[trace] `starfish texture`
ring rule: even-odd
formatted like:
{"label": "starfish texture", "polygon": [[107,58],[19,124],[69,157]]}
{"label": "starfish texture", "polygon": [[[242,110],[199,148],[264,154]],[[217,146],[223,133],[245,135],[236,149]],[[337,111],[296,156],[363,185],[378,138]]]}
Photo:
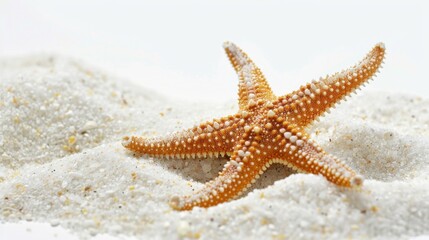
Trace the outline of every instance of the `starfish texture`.
{"label": "starfish texture", "polygon": [[122,145],[132,151],[155,157],[174,158],[197,158],[229,155],[230,158],[217,178],[206,183],[202,189],[189,196],[173,197],[170,201],[170,205],[176,210],[189,210],[196,206],[203,207],[210,207],[230,200],[238,196],[251,186],[272,163],[282,163],[299,172],[318,174],[323,176],[332,183],[342,187],[356,187],[362,185],[364,179],[341,160],[327,153],[311,139],[305,129],[337,103],[353,92],[374,76],[382,64],[385,53],[384,44],[380,43],[376,45],[360,63],[348,69],[302,86],[297,90],[289,94],[278,97],[273,93],[261,71],[243,51],[231,42],[225,42],[224,48],[239,78],[239,110],[237,114],[206,122],[187,130],[162,138],[124,137]]}

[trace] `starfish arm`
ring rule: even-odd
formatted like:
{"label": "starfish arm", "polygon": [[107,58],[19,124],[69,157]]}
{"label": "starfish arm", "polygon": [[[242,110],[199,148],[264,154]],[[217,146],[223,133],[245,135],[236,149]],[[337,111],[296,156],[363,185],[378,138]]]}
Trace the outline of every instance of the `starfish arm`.
{"label": "starfish arm", "polygon": [[310,124],[315,120],[326,112],[337,103],[363,85],[374,76],[375,76],[383,61],[385,53],[385,48],[383,43],[379,43],[374,47],[360,63],[344,71],[313,82],[301,87],[300,90],[279,98],[278,104],[285,107],[287,118],[304,127]]}
{"label": "starfish arm", "polygon": [[261,71],[245,53],[233,43],[228,42],[224,43],[224,48],[228,57],[239,77],[239,93],[238,91],[239,99],[239,105],[240,109],[247,109],[251,107],[256,105],[260,101],[274,101],[276,98]]}
{"label": "starfish arm", "polygon": [[134,136],[130,137],[124,137],[122,143],[125,148],[138,153],[156,157],[173,158],[189,158],[212,157],[223,156],[232,152],[235,144],[233,136],[237,134],[244,123],[237,115],[235,115],[203,123],[190,129],[178,133],[174,133],[164,138],[147,138]]}
{"label": "starfish arm", "polygon": [[334,156],[327,153],[312,140],[308,140],[306,136],[298,135],[289,132],[285,132],[286,137],[282,144],[283,149],[282,152],[284,153],[277,156],[277,162],[282,163],[299,172],[318,174],[323,176],[331,182],[339,186],[345,187],[360,186],[363,182],[363,177],[359,175],[343,162]]}
{"label": "starfish arm", "polygon": [[170,205],[173,209],[180,210],[189,210],[196,206],[201,207],[210,207],[230,200],[242,194],[266,169],[266,163],[262,161],[262,154],[258,147],[258,136],[255,137],[251,136],[246,132],[243,139],[236,145],[229,161],[227,162],[217,178],[205,184],[204,187],[191,195],[182,197],[174,196],[170,201]]}

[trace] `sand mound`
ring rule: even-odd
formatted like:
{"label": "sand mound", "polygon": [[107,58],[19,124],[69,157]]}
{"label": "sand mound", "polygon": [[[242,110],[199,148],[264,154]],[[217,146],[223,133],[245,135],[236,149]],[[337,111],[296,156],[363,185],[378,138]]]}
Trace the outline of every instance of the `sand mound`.
{"label": "sand mound", "polygon": [[236,110],[235,102],[219,106],[174,102],[132,86],[121,86],[117,80],[79,62],[53,56],[37,56],[23,59],[3,60],[0,64],[0,193],[1,222],[15,222],[21,220],[50,223],[54,226],[59,225],[82,237],[104,233],[115,236],[121,235],[151,238],[236,238],[241,237],[285,239],[294,238],[402,238],[429,234],[429,127],[429,101],[413,96],[375,92],[359,94],[343,104],[312,127],[313,138],[328,151],[346,161],[367,179],[361,192],[338,188],[319,176],[304,174],[293,174],[283,166],[273,166],[256,184],[256,189],[240,199],[207,209],[197,208],[190,212],[175,212],[166,203],[172,195],[191,193],[209,179],[215,176],[226,160],[222,159],[162,161],[155,159],[138,158],[126,152],[120,144],[120,137],[131,133],[147,135],[161,134],[191,126],[200,120],[231,113]]}

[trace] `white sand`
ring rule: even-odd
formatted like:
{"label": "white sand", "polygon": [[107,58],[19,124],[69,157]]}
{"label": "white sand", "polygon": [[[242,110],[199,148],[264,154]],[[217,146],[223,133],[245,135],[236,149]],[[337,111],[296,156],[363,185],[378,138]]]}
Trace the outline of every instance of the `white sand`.
{"label": "white sand", "polygon": [[30,58],[0,61],[0,221],[5,225],[20,221],[32,221],[64,227],[80,237],[103,234],[153,238],[234,238],[243,237],[276,239],[293,238],[313,239],[322,238],[404,238],[429,235],[429,101],[415,96],[364,91],[342,104],[310,129],[315,140],[331,153],[343,159],[367,179],[361,191],[341,189],[326,181],[323,177],[307,174],[296,174],[279,165],[273,166],[256,184],[256,189],[238,200],[207,209],[197,208],[189,212],[177,212],[170,209],[167,202],[172,195],[188,194],[216,175],[227,159],[187,160],[164,160],[137,158],[126,152],[120,144],[120,137],[132,133],[142,135],[157,135],[191,126],[199,121],[232,113],[236,110],[236,102],[222,105],[179,103],[133,86],[119,86],[117,80],[79,62],[52,56],[35,56]]}

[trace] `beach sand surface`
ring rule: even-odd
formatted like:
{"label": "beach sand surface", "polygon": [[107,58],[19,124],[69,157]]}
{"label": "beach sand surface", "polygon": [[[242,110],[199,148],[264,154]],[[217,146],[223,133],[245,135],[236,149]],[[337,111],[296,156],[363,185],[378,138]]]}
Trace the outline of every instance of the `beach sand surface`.
{"label": "beach sand surface", "polygon": [[95,238],[196,239],[357,239],[365,238],[386,239],[425,238],[429,233],[429,100],[421,97],[397,93],[361,91],[341,104],[309,129],[313,137],[324,149],[340,158],[365,177],[364,186],[358,190],[339,188],[320,176],[309,174],[298,174],[281,165],[273,165],[248,192],[238,199],[206,209],[198,208],[184,212],[173,211],[167,202],[174,195],[191,194],[205,183],[216,176],[228,159],[164,160],[135,156],[121,146],[121,137],[127,135],[158,136],[190,127],[204,120],[235,113],[237,109],[236,101],[217,105],[198,99],[193,102],[180,102],[129,84],[80,61],[50,54],[0,60],[0,228],[1,236],[11,236],[15,227],[32,226],[34,235],[40,229],[47,229],[41,236],[61,239],[66,235],[71,238]]}

